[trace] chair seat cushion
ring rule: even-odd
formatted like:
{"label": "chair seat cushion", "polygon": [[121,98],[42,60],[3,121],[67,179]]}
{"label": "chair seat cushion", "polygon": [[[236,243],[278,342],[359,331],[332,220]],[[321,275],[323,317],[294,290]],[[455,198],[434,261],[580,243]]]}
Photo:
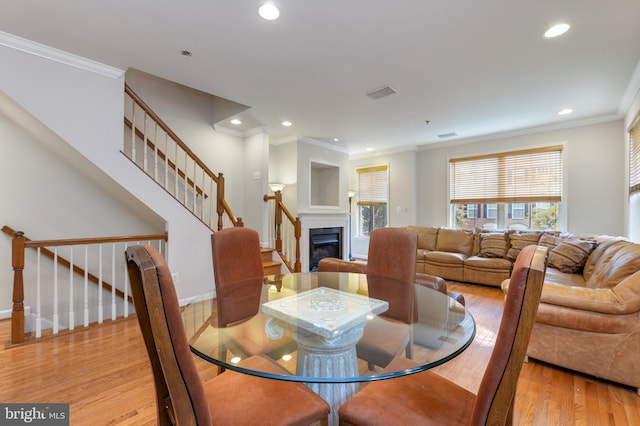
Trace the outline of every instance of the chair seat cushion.
{"label": "chair seat cushion", "polygon": [[[263,378],[228,370],[203,385],[209,404],[212,419],[214,424],[227,425],[252,425],[257,424],[275,426],[309,424],[317,419],[328,415],[330,410],[326,402],[303,384],[299,383]],[[242,361],[240,365],[250,369],[271,372],[275,374],[289,374],[286,370],[270,360],[261,356],[254,356]]]}
{"label": "chair seat cushion", "polygon": [[[339,410],[340,419],[348,424],[366,424],[370,426],[409,425],[449,425],[468,424],[475,400],[475,395],[463,388],[429,371],[407,376],[374,382],[368,385],[343,405]],[[388,371],[415,367],[415,363],[405,359],[396,359],[388,367]]]}

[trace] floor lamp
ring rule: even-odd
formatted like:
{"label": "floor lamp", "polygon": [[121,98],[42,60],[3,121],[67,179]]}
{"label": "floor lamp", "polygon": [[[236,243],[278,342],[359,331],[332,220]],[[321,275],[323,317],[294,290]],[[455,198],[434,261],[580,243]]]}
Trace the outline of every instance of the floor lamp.
{"label": "floor lamp", "polygon": [[349,249],[348,260],[350,261],[354,261],[355,259],[352,255],[352,233],[351,229],[352,215],[352,199],[355,195],[355,191],[351,190],[348,191],[349,210],[348,235]]}

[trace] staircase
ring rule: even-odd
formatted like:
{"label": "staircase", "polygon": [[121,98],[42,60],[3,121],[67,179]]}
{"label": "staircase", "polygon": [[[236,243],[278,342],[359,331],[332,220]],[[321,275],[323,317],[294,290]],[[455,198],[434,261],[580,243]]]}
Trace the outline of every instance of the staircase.
{"label": "staircase", "polygon": [[276,275],[282,273],[282,263],[274,261],[272,257],[274,249],[267,248],[263,248],[261,251],[262,260],[264,272],[264,275]]}

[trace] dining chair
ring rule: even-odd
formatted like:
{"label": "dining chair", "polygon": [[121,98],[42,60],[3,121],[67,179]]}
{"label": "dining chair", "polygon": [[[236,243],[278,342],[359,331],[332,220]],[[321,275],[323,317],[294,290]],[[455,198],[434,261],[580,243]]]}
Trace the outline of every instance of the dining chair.
{"label": "dining chair", "polygon": [[[229,328],[225,333],[226,342],[222,347],[233,346],[236,351],[245,356],[251,354],[266,354],[274,359],[294,350],[295,345],[289,333],[285,332],[281,339],[270,339],[263,331],[269,317],[260,312],[260,301],[262,292],[266,288],[263,282],[264,273],[258,232],[252,229],[243,227],[224,228],[211,235],[213,269],[215,282],[217,311],[217,327],[224,328],[234,325],[243,325]],[[219,372],[225,371],[221,366]]]}
{"label": "dining chair", "polygon": [[[539,302],[546,270],[547,248],[533,245],[524,248],[515,261],[501,321],[493,350],[476,395],[431,371],[371,383],[339,409],[340,425],[406,425],[410,424],[429,425],[498,425],[511,424],[517,382],[522,367]],[[389,371],[417,367],[411,360],[398,358],[387,367]]]}
{"label": "dining chair", "polygon": [[389,309],[367,323],[361,340],[356,344],[357,356],[366,361],[370,370],[373,370],[375,365],[386,367],[390,361],[405,351],[407,358],[411,357],[411,324],[415,317],[415,303],[413,286],[416,274],[417,234],[401,228],[381,228],[370,233],[367,266],[366,270],[369,296],[389,302]]}
{"label": "dining chair", "polygon": [[[152,368],[154,378],[158,425],[264,424],[277,425],[306,425],[316,422],[326,423],[329,411],[328,404],[303,384],[262,378],[231,371],[224,372],[206,383],[202,383],[191,353],[184,328],[175,288],[170,271],[164,259],[152,246],[136,245],[128,248],[125,254],[136,313]],[[240,362],[248,368],[260,369],[278,374],[287,374],[286,370],[267,358],[255,356]]]}

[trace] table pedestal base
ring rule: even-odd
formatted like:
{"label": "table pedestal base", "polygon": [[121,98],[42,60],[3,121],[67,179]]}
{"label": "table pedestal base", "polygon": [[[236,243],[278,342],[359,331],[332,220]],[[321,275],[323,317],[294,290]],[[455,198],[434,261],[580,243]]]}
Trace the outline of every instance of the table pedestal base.
{"label": "table pedestal base", "polygon": [[[360,325],[334,339],[330,339],[314,334],[300,333],[295,337],[298,343],[297,368],[297,375],[309,377],[324,377],[329,378],[354,377],[359,375],[355,344],[362,338],[364,326]],[[339,425],[338,408],[358,391],[358,383],[307,383],[306,385],[324,399],[331,406],[331,412],[329,418],[329,425]]]}

